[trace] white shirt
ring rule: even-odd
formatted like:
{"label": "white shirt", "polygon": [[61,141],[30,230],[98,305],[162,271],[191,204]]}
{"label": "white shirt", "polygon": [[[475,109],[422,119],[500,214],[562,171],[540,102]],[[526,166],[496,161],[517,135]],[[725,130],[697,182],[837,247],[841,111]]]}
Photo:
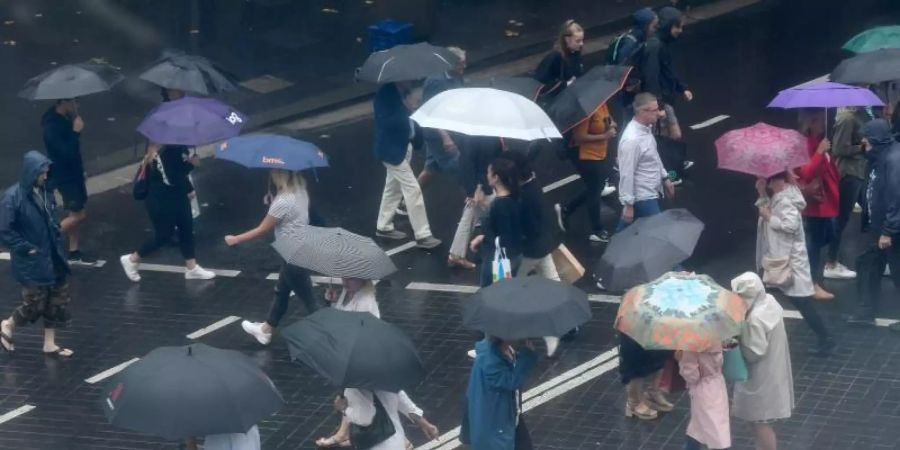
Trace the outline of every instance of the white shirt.
{"label": "white shirt", "polygon": [[254,426],[246,433],[225,434],[211,435],[206,437],[203,446],[204,450],[261,450],[260,436],[258,426]]}
{"label": "white shirt", "polygon": [[620,173],[620,179],[618,188],[620,200],[624,205],[632,205],[636,202],[646,200],[657,199],[663,191],[663,180],[668,176],[658,153],[656,140],[650,127],[633,120],[625,128],[619,141],[617,161]]}

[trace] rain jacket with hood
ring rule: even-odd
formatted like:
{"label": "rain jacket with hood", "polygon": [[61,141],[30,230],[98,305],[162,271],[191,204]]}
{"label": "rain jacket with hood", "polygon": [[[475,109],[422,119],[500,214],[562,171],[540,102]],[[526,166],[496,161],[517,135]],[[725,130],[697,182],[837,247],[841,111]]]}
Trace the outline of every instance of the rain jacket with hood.
{"label": "rain jacket with hood", "polygon": [[815,293],[807,250],[801,212],[807,206],[803,196],[797,185],[789,184],[784,190],[775,194],[771,197],[760,198],[755,205],[759,207],[769,207],[771,214],[770,220],[766,221],[760,218],[758,224],[756,255],[757,268],[762,267],[762,258],[766,256],[773,258],[781,258],[788,257],[792,277],[792,281],[790,285],[780,287],[781,292],[790,297],[809,297]]}
{"label": "rain jacket with hood", "polygon": [[877,119],[866,124],[863,129],[863,135],[872,147],[867,154],[870,171],[868,188],[866,193],[868,202],[871,229],[885,236],[895,236],[900,234],[900,144],[894,141],[889,123],[882,119]]}
{"label": "rain jacket with hood", "polygon": [[755,273],[747,272],[731,280],[732,291],[743,298],[747,306],[746,321],[740,336],[740,347],[748,366],[749,378],[745,381],[735,382],[731,413],[735,417],[748,421],[764,421],[789,418],[795,405],[793,381],[789,347],[783,319],[783,310],[774,297],[766,293],[761,279]]}
{"label": "rain jacket with hood", "polygon": [[619,65],[628,64],[632,56],[647,41],[647,26],[658,16],[649,6],[636,11],[632,16],[633,22],[633,27],[627,32],[619,36],[612,44],[609,49],[607,60],[609,64]]}
{"label": "rain jacket with hood", "polygon": [[13,276],[24,286],[50,286],[55,284],[59,273],[68,274],[68,267],[60,233],[60,229],[55,217],[55,203],[53,195],[44,187],[36,187],[35,182],[43,170],[50,166],[51,161],[38,151],[30,151],[25,154],[19,183],[7,189],[0,200],[0,241],[10,249]]}
{"label": "rain jacket with hood", "polygon": [[48,156],[54,165],[50,174],[50,181],[52,186],[75,182],[84,183],[84,172],[82,158],[80,150],[80,133],[74,131],[72,121],[57,112],[54,106],[42,115],[43,138]]}
{"label": "rain jacket with hood", "polygon": [[669,45],[676,39],[671,33],[673,26],[682,20],[682,13],[674,7],[664,7],[658,12],[659,21],[659,28],[656,35],[648,39],[640,59],[640,71],[642,75],[642,91],[652,93],[665,103],[673,104],[677,97],[687,90],[687,86],[681,82],[674,70]]}

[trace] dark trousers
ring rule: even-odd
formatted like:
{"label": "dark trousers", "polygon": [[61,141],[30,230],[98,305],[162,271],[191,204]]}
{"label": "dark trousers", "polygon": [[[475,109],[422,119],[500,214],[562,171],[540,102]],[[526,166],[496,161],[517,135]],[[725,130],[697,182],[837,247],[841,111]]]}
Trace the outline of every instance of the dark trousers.
{"label": "dark trousers", "polygon": [[804,217],[803,219],[805,228],[806,244],[811,271],[813,281],[821,286],[824,281],[824,260],[822,257],[823,249],[834,240],[835,235],[833,218],[813,217]]}
{"label": "dark trousers", "polygon": [[[691,437],[686,435],[685,448],[687,450],[700,450],[703,448],[701,443],[695,439]],[[726,450],[728,449],[724,449],[722,450]],[[715,449],[718,450],[720,449]]]}
{"label": "dark trousers", "polygon": [[191,210],[190,201],[186,195],[155,195],[151,193],[144,202],[154,230],[154,236],[143,244],[138,250],[138,254],[142,259],[170,242],[177,228],[179,245],[184,260],[195,259],[193,232],[193,220]]}
{"label": "dark trousers", "polygon": [[841,242],[843,233],[849,221],[855,204],[859,198],[865,181],[857,177],[848,175],[841,178],[839,186],[839,212],[834,224],[834,238],[829,246],[828,255],[828,262],[834,262],[838,261]]}
{"label": "dark trousers", "polygon": [[283,263],[279,273],[279,279],[275,289],[275,295],[269,311],[267,322],[273,328],[277,327],[280,321],[286,313],[290,297],[292,291],[302,300],[306,308],[307,314],[311,314],[325,306],[323,301],[315,297],[312,288],[312,283],[310,275],[308,271],[299,267],[285,263]]}
{"label": "dark trousers", "polygon": [[787,296],[788,299],[798,311],[801,315],[803,319],[816,335],[820,343],[830,339],[831,335],[826,326],[824,321],[816,308],[814,304],[815,300],[811,297],[793,297]]}
{"label": "dark trousers", "polygon": [[900,290],[900,234],[893,236],[893,245],[886,249],[878,249],[879,232],[870,232],[865,235],[866,241],[865,251],[856,259],[858,300],[861,317],[874,318],[878,311],[881,293],[882,278],[886,265],[890,265],[891,277],[896,288]]}
{"label": "dark trousers", "polygon": [[601,194],[608,178],[610,170],[608,160],[579,160],[572,161],[576,169],[585,185],[585,189],[577,196],[565,206],[566,213],[572,213],[586,202],[592,229],[596,233],[604,230],[601,220]]}
{"label": "dark trousers", "polygon": [[667,172],[674,172],[680,177],[684,171],[684,164],[687,154],[686,144],[680,140],[676,140],[662,136],[657,136],[658,150],[661,160]]}

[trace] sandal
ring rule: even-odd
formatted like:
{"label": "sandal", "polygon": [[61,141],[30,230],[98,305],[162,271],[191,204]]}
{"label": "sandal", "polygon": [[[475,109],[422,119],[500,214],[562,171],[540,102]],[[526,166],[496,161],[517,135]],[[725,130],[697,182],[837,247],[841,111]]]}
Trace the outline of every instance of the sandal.
{"label": "sandal", "polygon": [[327,438],[320,438],[316,440],[315,445],[319,448],[348,448],[351,446],[349,438],[347,439],[340,440],[335,436],[331,436]]}
{"label": "sandal", "polygon": [[476,264],[464,258],[457,257],[452,255],[448,256],[447,263],[447,267],[457,267],[468,270],[472,270],[476,268]]}
{"label": "sandal", "polygon": [[14,342],[11,336],[4,332],[0,331],[0,346],[5,352],[11,353],[15,351]]}
{"label": "sandal", "polygon": [[45,356],[57,358],[62,358],[66,359],[72,357],[74,353],[71,349],[63,348],[58,346],[55,350],[49,351],[45,351],[43,352]]}

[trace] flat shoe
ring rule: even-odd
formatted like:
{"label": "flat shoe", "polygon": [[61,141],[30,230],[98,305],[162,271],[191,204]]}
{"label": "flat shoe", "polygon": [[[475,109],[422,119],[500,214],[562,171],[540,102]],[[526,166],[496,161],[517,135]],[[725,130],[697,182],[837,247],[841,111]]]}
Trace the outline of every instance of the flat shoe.
{"label": "flat shoe", "polygon": [[0,347],[5,351],[11,353],[15,351],[14,345],[14,341],[11,336],[4,332],[0,332]]}
{"label": "flat shoe", "polygon": [[317,447],[322,448],[335,448],[340,447],[347,448],[351,446],[349,439],[345,439],[340,441],[334,436],[329,437],[317,439],[315,443]]}
{"label": "flat shoe", "polygon": [[65,348],[57,347],[58,348],[52,351],[45,351],[43,352],[45,356],[57,358],[69,358],[73,356],[74,352],[70,349]]}

